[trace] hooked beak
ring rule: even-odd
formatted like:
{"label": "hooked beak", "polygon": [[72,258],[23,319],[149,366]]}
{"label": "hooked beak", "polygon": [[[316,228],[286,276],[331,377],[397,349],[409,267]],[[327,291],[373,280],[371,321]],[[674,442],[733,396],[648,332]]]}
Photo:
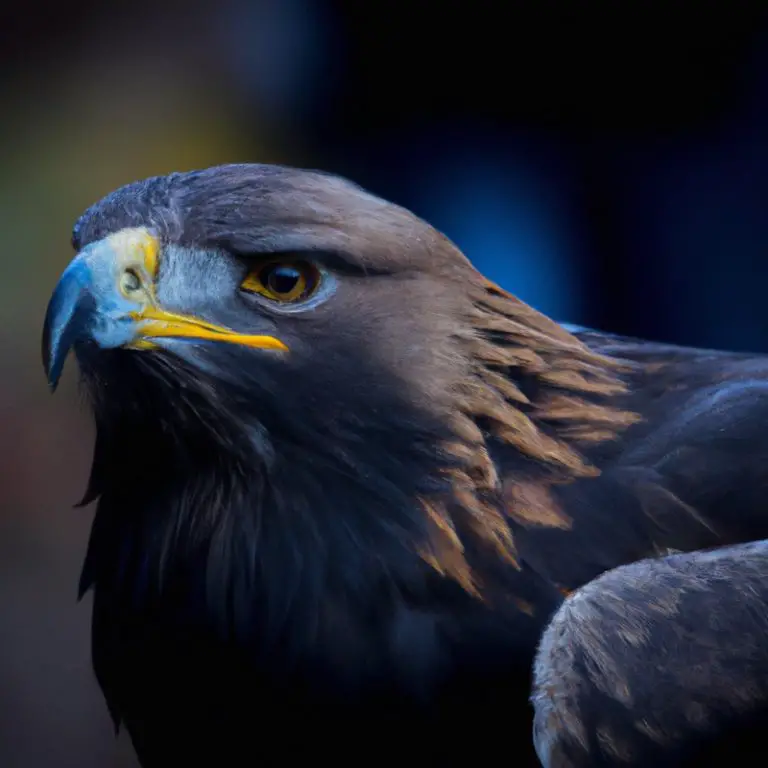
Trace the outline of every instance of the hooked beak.
{"label": "hooked beak", "polygon": [[123,230],[84,248],[68,265],[55,288],[48,306],[43,327],[42,350],[43,362],[51,390],[55,391],[70,350],[80,342],[90,341],[103,348],[155,349],[158,345],[154,340],[164,338],[182,338],[233,343],[256,348],[287,351],[287,345],[272,336],[243,334],[194,317],[165,311],[156,302],[154,286],[157,274],[158,240],[144,228]]}

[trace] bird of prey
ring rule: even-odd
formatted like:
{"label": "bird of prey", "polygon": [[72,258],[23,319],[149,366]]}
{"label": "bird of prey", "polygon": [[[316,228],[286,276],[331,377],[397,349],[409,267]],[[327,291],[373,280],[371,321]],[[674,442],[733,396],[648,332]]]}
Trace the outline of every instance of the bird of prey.
{"label": "bird of prey", "polygon": [[[768,476],[768,360],[749,354],[681,348],[563,327],[485,279],[451,241],[415,215],[333,174],[267,165],[235,164],[141,180],[116,190],[88,209],[74,226],[74,256],[52,294],[44,324],[43,358],[53,388],[73,349],[98,428],[90,481],[82,504],[98,501],[81,580],[81,593],[93,590],[92,648],[95,673],[116,725],[125,724],[143,766],[268,764],[311,758],[347,765],[374,758],[441,766],[502,761],[517,767],[544,765],[639,765],[652,748],[679,766],[707,735],[734,733],[723,711],[755,712],[765,674],[756,608],[764,591],[755,575],[762,549],[685,555],[760,539],[768,534],[765,493]],[[536,729],[530,698],[534,659],[543,635],[535,670]],[[720,592],[749,594],[756,592],[743,607]]]}

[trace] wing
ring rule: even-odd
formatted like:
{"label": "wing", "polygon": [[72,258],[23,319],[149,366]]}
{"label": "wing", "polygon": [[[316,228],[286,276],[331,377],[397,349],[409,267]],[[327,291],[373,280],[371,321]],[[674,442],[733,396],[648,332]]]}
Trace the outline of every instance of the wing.
{"label": "wing", "polygon": [[641,414],[643,420],[629,428],[620,440],[584,449],[602,470],[621,476],[642,470],[654,474],[656,485],[673,496],[705,522],[714,534],[710,542],[689,541],[687,533],[664,542],[665,546],[686,551],[768,538],[768,519],[762,490],[768,482],[768,434],[764,427],[768,414],[768,356],[749,353],[689,348],[582,330],[575,335],[594,351],[607,356],[631,361],[635,364],[630,375],[630,393],[617,397],[616,407]]}
{"label": "wing", "polygon": [[609,571],[570,596],[554,616],[542,638],[535,664],[532,700],[535,708],[534,741],[544,768],[574,768],[578,766],[725,765],[729,754],[749,743],[756,749],[762,744],[768,724],[768,542],[759,542],[719,549],[641,561]]}

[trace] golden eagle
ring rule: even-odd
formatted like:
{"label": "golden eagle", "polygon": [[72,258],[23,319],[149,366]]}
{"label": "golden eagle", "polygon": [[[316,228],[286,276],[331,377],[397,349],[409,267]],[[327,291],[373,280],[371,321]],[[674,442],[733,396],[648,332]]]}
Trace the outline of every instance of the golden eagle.
{"label": "golden eagle", "polygon": [[[93,589],[93,666],[116,724],[126,724],[143,766],[265,764],[312,759],[343,765],[375,760],[434,765],[473,764],[547,765],[641,765],[684,764],[706,740],[759,738],[766,677],[764,582],[754,577],[763,550],[684,554],[761,539],[768,531],[768,360],[755,355],[682,348],[585,331],[572,333],[484,278],[449,240],[415,215],[331,174],[277,166],[240,164],[151,178],[118,189],[85,211],[73,230],[75,256],[56,285],[45,320],[42,356],[53,388],[73,348],[98,428],[86,503],[98,499],[80,590]],[[757,590],[744,605],[732,595]]]}

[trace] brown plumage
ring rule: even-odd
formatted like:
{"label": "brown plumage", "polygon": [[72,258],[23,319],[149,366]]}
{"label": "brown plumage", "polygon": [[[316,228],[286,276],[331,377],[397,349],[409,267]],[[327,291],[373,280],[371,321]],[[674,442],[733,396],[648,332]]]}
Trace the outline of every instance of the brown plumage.
{"label": "brown plumage", "polygon": [[[86,500],[99,500],[81,588],[94,590],[94,666],[114,718],[127,725],[144,766],[223,760],[241,750],[288,759],[321,758],[349,765],[367,749],[377,758],[442,765],[496,759],[500,750],[517,766],[536,765],[528,699],[534,651],[550,617],[567,595],[609,569],[671,550],[689,551],[764,537],[767,529],[762,488],[768,480],[768,365],[763,357],[659,345],[592,332],[572,333],[485,279],[447,238],[410,213],[331,175],[270,166],[238,165],[150,179],[121,188],[87,210],[74,229],[76,257],[55,290],[46,320],[43,351],[50,381],[55,384],[69,348],[74,347],[98,425],[94,465]],[[287,742],[279,736],[290,724],[303,735]]]}
{"label": "brown plumage", "polygon": [[[447,446],[466,466],[452,473],[452,504],[438,506],[428,504],[430,519],[438,518],[435,533],[439,555],[434,558],[435,566],[467,587],[476,590],[471,570],[463,559],[463,541],[454,534],[457,526],[493,549],[497,556],[517,565],[511,521],[530,526],[565,528],[568,520],[548,490],[550,485],[600,474],[579,449],[578,443],[611,441],[642,417],[636,413],[611,406],[610,397],[627,392],[627,385],[619,376],[631,368],[621,362],[595,353],[560,326],[479,275],[467,288],[472,307],[462,345],[470,362],[465,376],[453,389],[457,443]],[[489,455],[488,441],[503,443],[540,465],[531,480],[511,482],[500,473]],[[526,378],[532,395],[527,397],[514,380]]]}

